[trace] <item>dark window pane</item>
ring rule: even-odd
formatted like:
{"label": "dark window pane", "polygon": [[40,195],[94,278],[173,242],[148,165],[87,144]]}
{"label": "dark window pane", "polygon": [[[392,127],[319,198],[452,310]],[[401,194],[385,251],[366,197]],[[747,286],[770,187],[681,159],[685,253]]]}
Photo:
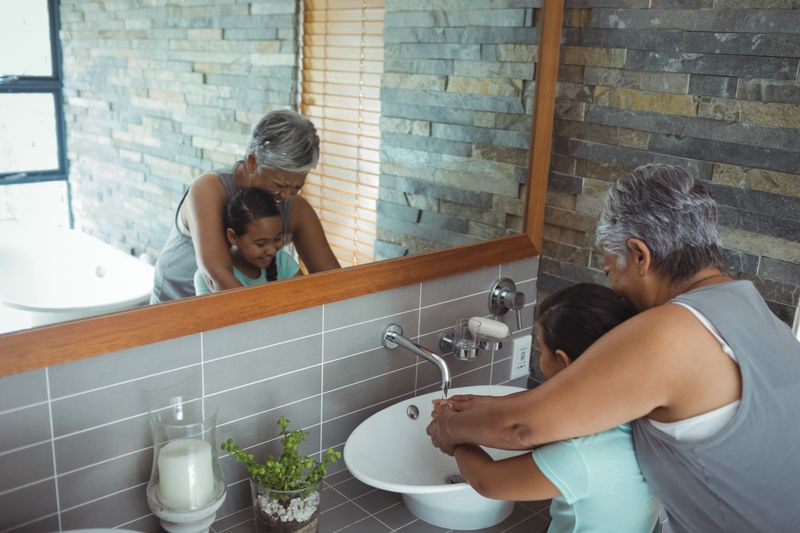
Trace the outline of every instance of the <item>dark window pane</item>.
{"label": "dark window pane", "polygon": [[52,58],[51,54],[48,4],[47,0],[0,0],[0,51],[13,51],[13,53],[0,52],[0,75],[37,76],[52,76]]}
{"label": "dark window pane", "polygon": [[0,173],[36,171],[41,170],[58,170],[57,132],[56,125],[54,96],[50,93],[30,93],[24,94],[16,93],[0,93]]}

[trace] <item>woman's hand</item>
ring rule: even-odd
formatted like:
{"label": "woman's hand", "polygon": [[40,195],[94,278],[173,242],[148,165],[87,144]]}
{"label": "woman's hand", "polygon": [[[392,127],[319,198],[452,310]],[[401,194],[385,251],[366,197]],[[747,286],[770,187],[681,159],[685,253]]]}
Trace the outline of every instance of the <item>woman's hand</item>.
{"label": "woman's hand", "polygon": [[289,224],[289,233],[301,259],[310,273],[340,268],[338,261],[330,247],[318,216],[314,210],[302,196],[294,196],[291,217]]}
{"label": "woman's hand", "polygon": [[449,402],[454,410],[458,412],[464,411],[472,408],[481,406],[491,402],[498,397],[493,396],[465,394],[463,395],[456,395],[445,401]]}

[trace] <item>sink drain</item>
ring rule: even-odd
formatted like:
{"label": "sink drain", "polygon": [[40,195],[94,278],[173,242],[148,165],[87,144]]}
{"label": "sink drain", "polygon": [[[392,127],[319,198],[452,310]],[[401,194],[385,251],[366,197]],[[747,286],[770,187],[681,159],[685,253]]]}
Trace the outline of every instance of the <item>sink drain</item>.
{"label": "sink drain", "polygon": [[414,405],[410,405],[407,409],[406,411],[407,415],[410,419],[415,420],[419,417],[419,409]]}
{"label": "sink drain", "polygon": [[452,474],[448,476],[447,475],[446,482],[449,484],[453,484],[464,483],[465,481],[464,477],[460,474]]}

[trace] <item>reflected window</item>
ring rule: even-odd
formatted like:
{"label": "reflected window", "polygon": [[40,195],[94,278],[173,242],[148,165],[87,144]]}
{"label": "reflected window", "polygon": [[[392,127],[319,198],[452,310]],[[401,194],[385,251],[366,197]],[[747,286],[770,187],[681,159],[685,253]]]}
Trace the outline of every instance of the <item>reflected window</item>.
{"label": "reflected window", "polygon": [[58,23],[57,0],[0,0],[0,50],[14,52],[0,54],[0,184],[57,180],[66,179],[61,71],[58,37]]}
{"label": "reflected window", "polygon": [[373,261],[376,232],[376,205],[378,196],[380,135],[380,87],[383,68],[383,30],[384,0],[362,0],[358,2],[335,0],[305,0],[303,6],[302,111],[317,127],[321,142],[319,164],[308,176],[302,193],[319,215],[331,248],[342,266],[350,266]]}

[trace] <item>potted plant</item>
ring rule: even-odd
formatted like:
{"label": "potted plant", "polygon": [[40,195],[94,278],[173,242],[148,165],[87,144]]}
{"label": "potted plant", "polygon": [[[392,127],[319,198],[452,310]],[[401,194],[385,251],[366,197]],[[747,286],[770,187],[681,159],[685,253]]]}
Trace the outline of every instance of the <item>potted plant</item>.
{"label": "potted plant", "polygon": [[330,463],[335,463],[342,454],[329,448],[322,453],[320,462],[315,461],[312,456],[302,456],[297,449],[307,436],[307,432],[300,430],[288,431],[289,420],[280,416],[278,423],[282,437],[282,454],[276,458],[270,454],[264,463],[257,463],[253,454],[247,453],[230,438],[221,445],[222,449],[230,454],[238,461],[244,463],[249,473],[256,531],[262,532],[299,533],[311,533],[317,531],[319,513],[320,485]]}

